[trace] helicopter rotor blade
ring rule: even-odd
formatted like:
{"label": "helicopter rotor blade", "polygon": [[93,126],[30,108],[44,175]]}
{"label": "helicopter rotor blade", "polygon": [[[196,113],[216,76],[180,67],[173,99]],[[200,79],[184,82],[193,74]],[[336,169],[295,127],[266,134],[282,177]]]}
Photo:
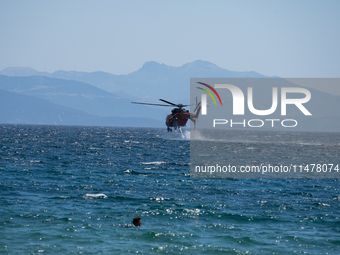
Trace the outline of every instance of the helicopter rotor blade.
{"label": "helicopter rotor blade", "polygon": [[173,106],[174,106],[178,107],[179,106],[175,104],[170,102],[163,99],[159,99],[159,100],[169,104]]}
{"label": "helicopter rotor blade", "polygon": [[147,103],[135,102],[131,102],[131,103],[136,104],[151,105],[158,106],[160,106],[173,107],[170,105],[157,104]]}
{"label": "helicopter rotor blade", "polygon": [[196,106],[194,110],[194,113],[197,109],[201,104],[201,102],[199,102]]}
{"label": "helicopter rotor blade", "polygon": [[[197,100],[197,96],[196,98],[196,106],[194,110],[194,112],[195,112],[199,105]],[[201,103],[201,102],[200,101],[200,103]]]}
{"label": "helicopter rotor blade", "polygon": [[191,106],[191,105],[175,104],[170,102],[163,99],[158,99],[160,100],[168,104],[169,105],[159,104],[148,103],[136,102],[132,102],[130,103],[138,104],[149,105],[160,106],[175,107],[181,108],[189,106]]}

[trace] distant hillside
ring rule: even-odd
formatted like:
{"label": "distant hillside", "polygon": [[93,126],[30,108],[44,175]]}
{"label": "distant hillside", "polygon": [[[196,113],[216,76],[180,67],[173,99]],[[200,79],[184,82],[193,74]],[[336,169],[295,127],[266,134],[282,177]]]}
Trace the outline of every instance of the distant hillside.
{"label": "distant hillside", "polygon": [[72,124],[81,124],[88,119],[92,119],[96,117],[95,115],[91,115],[84,112],[52,103],[46,100],[30,96],[28,96],[3,90],[0,90],[0,123],[23,124],[63,124],[67,125]]}
{"label": "distant hillside", "polygon": [[0,123],[5,124],[33,124],[56,125],[82,125],[105,126],[120,126],[143,127],[162,127],[165,125],[160,121],[146,118],[108,117],[104,118],[93,115],[77,110],[52,103],[46,100],[0,89]]}
{"label": "distant hillside", "polygon": [[38,97],[59,105],[76,109],[91,114],[102,117],[108,117],[112,116],[121,117],[140,117],[157,119],[160,118],[164,119],[164,109],[145,107],[136,107],[136,105],[131,104],[131,100],[126,99],[119,96],[100,89],[94,86],[81,82],[69,80],[65,80],[39,76],[21,77],[11,77],[0,75],[0,89],[20,93],[26,95]]}
{"label": "distant hillside", "polygon": [[69,71],[57,71],[53,73],[38,72],[30,68],[8,68],[0,72],[0,75],[15,76],[29,76],[36,75],[62,79],[79,81],[84,82],[113,93],[121,91],[126,92],[125,96],[137,97],[147,101],[154,102],[160,98],[176,101],[174,103],[189,103],[189,84],[190,78],[198,78],[202,77],[209,78],[219,78],[230,77],[245,78],[266,77],[256,72],[237,72],[231,71],[221,68],[214,64],[207,61],[198,60],[179,67],[174,67],[152,61],[146,63],[138,70],[127,75],[116,75],[104,72],[90,72],[92,73]]}

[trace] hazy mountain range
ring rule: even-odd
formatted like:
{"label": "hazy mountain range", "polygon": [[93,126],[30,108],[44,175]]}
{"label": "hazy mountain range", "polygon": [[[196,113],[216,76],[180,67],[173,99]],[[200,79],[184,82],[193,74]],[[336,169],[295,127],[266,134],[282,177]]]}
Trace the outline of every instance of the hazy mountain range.
{"label": "hazy mountain range", "polygon": [[[138,70],[126,75],[116,75],[104,72],[92,72],[58,71],[51,73],[37,71],[31,68],[14,67],[5,69],[0,72],[0,123],[37,124],[89,125],[135,126],[164,127],[165,117],[171,111],[172,107],[155,107],[131,104],[131,101],[138,101],[156,103],[161,98],[176,103],[188,104],[190,99],[190,78],[261,78],[266,77],[255,72],[234,72],[219,67],[209,62],[198,60],[179,67],[174,67],[154,62],[147,62]],[[309,105],[317,118],[325,118],[324,125],[311,125],[311,130],[317,130],[340,131],[339,115],[338,109],[340,97],[309,88],[314,98],[320,98]],[[327,103],[320,104],[320,100]]]}
{"label": "hazy mountain range", "polygon": [[0,75],[13,76],[41,76],[66,80],[80,81],[94,86],[98,88],[109,92],[118,94],[122,97],[130,99],[141,99],[154,101],[160,98],[177,101],[178,103],[189,99],[189,86],[190,78],[199,78],[203,77],[208,78],[222,78],[226,77],[251,78],[265,77],[255,72],[234,72],[221,68],[216,65],[206,61],[197,60],[179,67],[174,67],[152,61],[146,63],[138,70],[127,75],[116,75],[104,72],[94,72],[58,71],[51,73],[43,72],[39,72],[31,68],[7,68],[0,72]]}

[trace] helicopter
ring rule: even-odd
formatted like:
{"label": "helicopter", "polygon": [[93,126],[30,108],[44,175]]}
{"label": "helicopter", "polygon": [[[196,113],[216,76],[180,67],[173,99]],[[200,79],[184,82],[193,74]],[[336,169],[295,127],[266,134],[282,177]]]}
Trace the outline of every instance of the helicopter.
{"label": "helicopter", "polygon": [[201,102],[198,103],[196,102],[195,114],[190,113],[189,110],[186,110],[183,108],[191,105],[175,104],[160,98],[159,100],[166,103],[168,104],[155,104],[149,103],[133,102],[131,103],[138,104],[148,105],[161,106],[173,107],[175,106],[177,108],[172,109],[171,114],[168,114],[166,118],[166,122],[167,130],[168,132],[172,132],[172,128],[176,129],[178,128],[182,133],[181,127],[186,126],[186,124],[189,118],[194,124],[196,129],[196,121],[199,115],[201,108]]}

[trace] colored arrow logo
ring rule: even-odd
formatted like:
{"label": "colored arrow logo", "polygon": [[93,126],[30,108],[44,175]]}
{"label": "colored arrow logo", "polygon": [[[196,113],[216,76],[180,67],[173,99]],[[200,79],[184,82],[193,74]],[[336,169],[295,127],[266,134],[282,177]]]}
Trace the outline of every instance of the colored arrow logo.
{"label": "colored arrow logo", "polygon": [[[196,82],[207,87],[212,91],[214,92],[214,93],[218,98],[221,105],[222,107],[222,102],[220,97],[216,90],[214,88],[207,84],[200,82]],[[202,90],[206,92],[213,100],[215,104],[216,105],[217,105],[216,101],[214,97],[211,92],[206,89],[199,87],[197,87],[197,88]]]}

